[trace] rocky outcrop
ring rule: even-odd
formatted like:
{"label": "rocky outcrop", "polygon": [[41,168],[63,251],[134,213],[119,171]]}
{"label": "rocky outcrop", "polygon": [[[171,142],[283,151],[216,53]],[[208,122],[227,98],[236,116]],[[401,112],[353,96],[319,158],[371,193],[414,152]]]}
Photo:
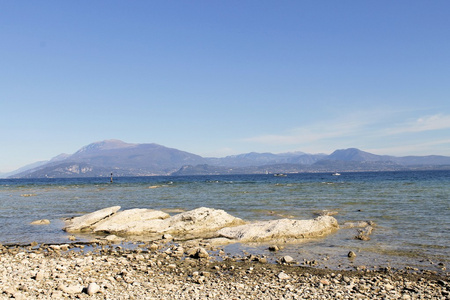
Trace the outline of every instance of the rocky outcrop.
{"label": "rocky outcrop", "polygon": [[69,220],[67,220],[66,225],[63,229],[67,232],[73,232],[90,231],[92,230],[92,226],[117,212],[120,208],[120,206],[115,206],[113,207],[106,208],[84,215],[79,217],[75,217]]}
{"label": "rocky outcrop", "polygon": [[299,239],[320,237],[330,233],[339,228],[337,220],[330,216],[320,216],[312,220],[299,220],[283,219],[260,222],[233,227],[224,228],[218,231],[218,235],[240,242],[260,242],[281,239],[287,240],[292,239]]}
{"label": "rocky outcrop", "polygon": [[164,212],[150,209],[131,209],[118,212],[119,206],[107,208],[82,216],[74,218],[69,220],[64,230],[68,232],[77,232],[81,231],[95,233],[106,233],[119,236],[142,236],[151,237],[156,235],[171,236],[172,234],[185,239],[200,238],[215,238],[223,244],[223,239],[229,242],[262,242],[272,240],[281,240],[286,241],[325,236],[340,227],[333,216],[320,216],[311,220],[303,220],[281,219],[247,224],[241,219],[235,217],[221,210],[203,207],[171,216]]}

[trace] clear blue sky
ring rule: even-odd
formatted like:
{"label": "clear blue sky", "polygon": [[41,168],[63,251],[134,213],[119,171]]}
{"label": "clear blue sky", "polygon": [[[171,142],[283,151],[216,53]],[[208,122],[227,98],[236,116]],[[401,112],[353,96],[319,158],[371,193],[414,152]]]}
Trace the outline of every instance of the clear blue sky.
{"label": "clear blue sky", "polygon": [[276,153],[294,151],[313,153],[330,153],[336,149],[354,147],[377,154],[404,155],[450,155],[450,1],[174,1],[3,1],[0,6],[0,172],[6,172],[36,161],[49,159],[61,153],[71,153],[92,142],[113,138],[132,143],[156,143],[205,156],[223,156],[254,151]]}

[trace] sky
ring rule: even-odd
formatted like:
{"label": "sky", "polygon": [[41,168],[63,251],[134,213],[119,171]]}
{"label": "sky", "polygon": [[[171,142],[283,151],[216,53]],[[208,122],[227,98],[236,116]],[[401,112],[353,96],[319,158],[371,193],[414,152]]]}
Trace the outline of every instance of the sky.
{"label": "sky", "polygon": [[381,155],[450,155],[450,1],[361,1],[357,0],[291,1],[142,1],[99,0],[95,1],[0,1],[0,172],[7,172],[37,161],[47,160],[62,153],[73,153],[89,143],[109,139],[118,139],[131,143],[155,143],[208,157],[217,157],[252,152],[285,152],[330,153],[337,149],[355,148]]}

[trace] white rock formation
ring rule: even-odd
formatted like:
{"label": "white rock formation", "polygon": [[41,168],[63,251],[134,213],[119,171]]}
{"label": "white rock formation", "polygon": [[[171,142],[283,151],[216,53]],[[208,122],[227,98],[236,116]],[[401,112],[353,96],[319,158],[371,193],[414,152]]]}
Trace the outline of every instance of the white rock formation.
{"label": "white rock formation", "polygon": [[339,228],[338,222],[331,216],[320,216],[311,220],[301,220],[283,219],[247,224],[241,219],[235,217],[222,210],[202,207],[175,215],[171,217],[165,212],[148,209],[133,209],[117,212],[121,207],[116,206],[101,210],[69,220],[64,230],[70,232],[85,231],[97,233],[107,233],[122,236],[152,236],[160,234],[165,236],[171,234],[191,238],[197,237],[204,238],[219,237],[219,241],[227,240],[231,242],[262,242],[272,240],[294,240],[324,236]]}
{"label": "white rock formation", "polygon": [[97,211],[80,217],[69,220],[64,230],[69,232],[84,231],[90,231],[96,233],[101,232],[120,235],[172,234],[183,235],[197,235],[208,232],[212,233],[224,227],[245,224],[243,220],[232,216],[224,211],[215,209],[202,207],[175,215],[171,217],[166,213],[160,211],[148,209],[133,209],[117,212],[120,207],[117,206]]}

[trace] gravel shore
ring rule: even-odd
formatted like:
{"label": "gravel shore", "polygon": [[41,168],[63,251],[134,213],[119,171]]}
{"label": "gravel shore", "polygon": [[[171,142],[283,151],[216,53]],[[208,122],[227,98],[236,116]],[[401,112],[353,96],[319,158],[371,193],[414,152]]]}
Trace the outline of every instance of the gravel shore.
{"label": "gravel shore", "polygon": [[116,245],[87,245],[79,244],[57,245],[0,246],[0,299],[200,299],[450,299],[449,275],[430,272],[409,273],[405,271],[383,270],[348,271],[311,268],[295,265],[291,262],[289,257],[282,257],[278,264],[268,263],[266,257],[251,255],[240,257],[229,257],[219,249],[207,245],[188,243],[169,243],[161,241],[135,245],[135,249],[129,249]]}

